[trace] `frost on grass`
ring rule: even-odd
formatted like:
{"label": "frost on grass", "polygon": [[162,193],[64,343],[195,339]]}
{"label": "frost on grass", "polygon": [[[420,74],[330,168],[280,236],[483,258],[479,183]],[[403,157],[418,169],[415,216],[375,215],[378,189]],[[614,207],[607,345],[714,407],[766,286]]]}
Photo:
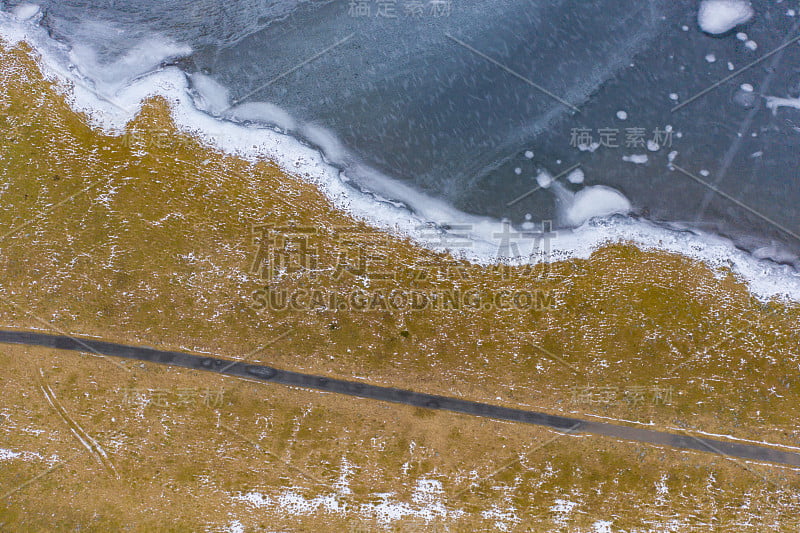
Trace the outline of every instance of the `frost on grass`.
{"label": "frost on grass", "polygon": [[443,485],[439,480],[422,478],[417,481],[409,501],[404,501],[396,498],[394,493],[382,493],[370,495],[370,503],[350,503],[346,500],[352,495],[347,476],[343,475],[334,487],[334,491],[328,494],[318,495],[310,498],[293,489],[286,489],[275,495],[266,495],[257,491],[234,494],[233,499],[246,503],[255,508],[276,511],[284,515],[309,515],[319,512],[338,514],[354,513],[366,519],[373,519],[387,526],[398,520],[411,518],[420,519],[428,522],[437,519],[456,519],[463,515],[463,511],[448,509],[445,505]]}

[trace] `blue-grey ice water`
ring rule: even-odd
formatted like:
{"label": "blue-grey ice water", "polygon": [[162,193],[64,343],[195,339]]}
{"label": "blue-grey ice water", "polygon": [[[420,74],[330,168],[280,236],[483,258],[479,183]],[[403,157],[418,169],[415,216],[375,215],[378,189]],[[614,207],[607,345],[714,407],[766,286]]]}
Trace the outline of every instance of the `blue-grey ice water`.
{"label": "blue-grey ice water", "polygon": [[[800,35],[800,13],[793,14],[790,2],[753,0],[754,18],[722,35],[704,34],[697,25],[698,0],[519,1],[503,0],[228,1],[214,0],[49,0],[42,3],[43,22],[54,37],[96,55],[97,65],[118,65],[121,57],[145,53],[138,45],[152,36],[191,48],[191,52],[174,62],[190,76],[200,102],[205,101],[209,112],[244,121],[264,122],[300,137],[325,151],[328,159],[346,169],[360,186],[388,195],[381,176],[402,182],[469,213],[522,220],[557,219],[558,193],[598,184],[615,188],[631,201],[636,215],[679,227],[698,228],[731,237],[741,246],[789,263],[800,249],[799,181],[800,110],[789,106],[769,110],[766,96],[800,97],[800,43],[784,44]],[[554,176],[580,163],[586,181],[574,184],[560,176],[558,185],[516,199],[537,187],[536,175],[544,169]],[[228,100],[212,101],[222,88],[228,91]],[[401,198],[413,208],[413,198]]]}

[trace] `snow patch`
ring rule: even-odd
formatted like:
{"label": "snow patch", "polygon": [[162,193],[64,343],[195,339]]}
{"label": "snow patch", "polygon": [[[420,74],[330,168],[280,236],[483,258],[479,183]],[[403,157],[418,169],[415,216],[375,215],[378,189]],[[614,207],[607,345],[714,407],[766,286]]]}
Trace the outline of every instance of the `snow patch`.
{"label": "snow patch", "polygon": [[613,523],[610,521],[599,520],[593,523],[592,528],[593,533],[612,533],[611,524]]}
{"label": "snow patch", "polygon": [[561,526],[565,525],[571,513],[578,504],[575,502],[563,499],[556,499],[554,505],[550,506],[550,511],[555,514],[554,521]]}
{"label": "snow patch", "polygon": [[516,513],[516,509],[512,507],[504,510],[496,505],[489,509],[482,511],[481,514],[482,518],[489,520],[495,520],[494,525],[495,528],[500,531],[509,531],[512,524],[518,524],[521,520]]}
{"label": "snow patch", "polygon": [[750,20],[754,14],[754,12],[749,2],[745,0],[703,0],[698,11],[698,24],[704,32],[712,34],[722,34]]}
{"label": "snow patch", "polygon": [[30,20],[39,15],[40,11],[40,7],[37,5],[29,3],[24,3],[15,7],[11,12],[15,16],[17,20],[22,21],[26,21]]}
{"label": "snow patch", "polygon": [[401,519],[414,518],[430,521],[437,518],[454,519],[464,515],[462,510],[450,510],[445,506],[443,485],[439,480],[421,478],[417,481],[409,502],[394,500],[394,493],[375,493],[369,498],[378,501],[374,503],[367,503],[356,506],[348,505],[345,499],[352,494],[349,484],[348,476],[352,473],[352,466],[345,461],[339,481],[334,486],[333,493],[308,498],[291,488],[272,496],[253,491],[231,495],[232,499],[246,503],[258,509],[273,509],[289,515],[308,515],[321,511],[340,514],[347,512],[355,512],[362,516],[374,519],[386,525]]}
{"label": "snow patch", "polygon": [[12,450],[0,448],[0,460],[8,460],[17,458],[21,456],[22,454],[18,452],[13,452]]}
{"label": "snow patch", "polygon": [[572,226],[580,226],[593,217],[603,217],[615,214],[628,214],[632,208],[628,199],[620,192],[610,187],[599,185],[587,187],[574,194],[571,204],[565,210],[564,214],[565,222]]}
{"label": "snow patch", "polygon": [[42,460],[44,459],[39,453],[26,451],[20,452],[16,452],[12,450],[8,449],[0,448],[0,461],[5,461],[17,459],[21,459],[25,461],[35,460],[34,459]]}
{"label": "snow patch", "polygon": [[226,533],[244,533],[245,531],[244,525],[238,520],[234,520],[228,525],[226,529]]}

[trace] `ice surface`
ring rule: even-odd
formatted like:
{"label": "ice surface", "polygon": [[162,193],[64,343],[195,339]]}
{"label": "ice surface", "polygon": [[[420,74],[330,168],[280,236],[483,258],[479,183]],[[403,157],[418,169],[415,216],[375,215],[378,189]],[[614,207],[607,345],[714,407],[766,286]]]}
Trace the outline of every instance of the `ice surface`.
{"label": "ice surface", "polygon": [[703,31],[712,34],[722,34],[751,19],[755,13],[747,0],[703,0],[698,11],[698,23]]}
{"label": "ice surface", "polygon": [[[152,71],[167,60],[185,56],[191,53],[191,48],[159,35],[152,35],[142,39],[122,56],[111,60],[99,57],[94,49],[87,45],[75,45],[70,52],[70,58],[73,63],[80,65],[81,72],[93,82],[97,90],[106,96],[110,96],[139,76]],[[97,35],[115,36],[124,31],[109,23],[86,22],[81,31],[90,32]]]}

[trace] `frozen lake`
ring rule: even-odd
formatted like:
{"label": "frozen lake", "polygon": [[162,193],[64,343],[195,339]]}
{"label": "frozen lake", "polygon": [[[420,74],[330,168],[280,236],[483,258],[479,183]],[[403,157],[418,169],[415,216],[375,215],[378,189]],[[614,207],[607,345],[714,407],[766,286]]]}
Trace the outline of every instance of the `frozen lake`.
{"label": "frozen lake", "polygon": [[[800,247],[798,156],[800,131],[800,47],[796,39],[800,17],[786,2],[754,0],[749,20],[716,35],[700,30],[697,0],[577,2],[461,1],[429,0],[297,2],[135,1],[62,1],[42,2],[43,24],[76,49],[75,58],[88,74],[111,86],[167,55],[190,76],[200,105],[221,117],[272,126],[308,141],[362,187],[417,209],[423,194],[440,199],[466,213],[509,219],[515,223],[550,219],[563,226],[582,221],[565,213],[572,194],[596,185],[609,186],[629,201],[633,214],[680,228],[697,228],[733,238],[739,246],[783,262],[793,262]],[[583,179],[559,174],[580,164]],[[558,177],[552,187],[548,175]]]}

